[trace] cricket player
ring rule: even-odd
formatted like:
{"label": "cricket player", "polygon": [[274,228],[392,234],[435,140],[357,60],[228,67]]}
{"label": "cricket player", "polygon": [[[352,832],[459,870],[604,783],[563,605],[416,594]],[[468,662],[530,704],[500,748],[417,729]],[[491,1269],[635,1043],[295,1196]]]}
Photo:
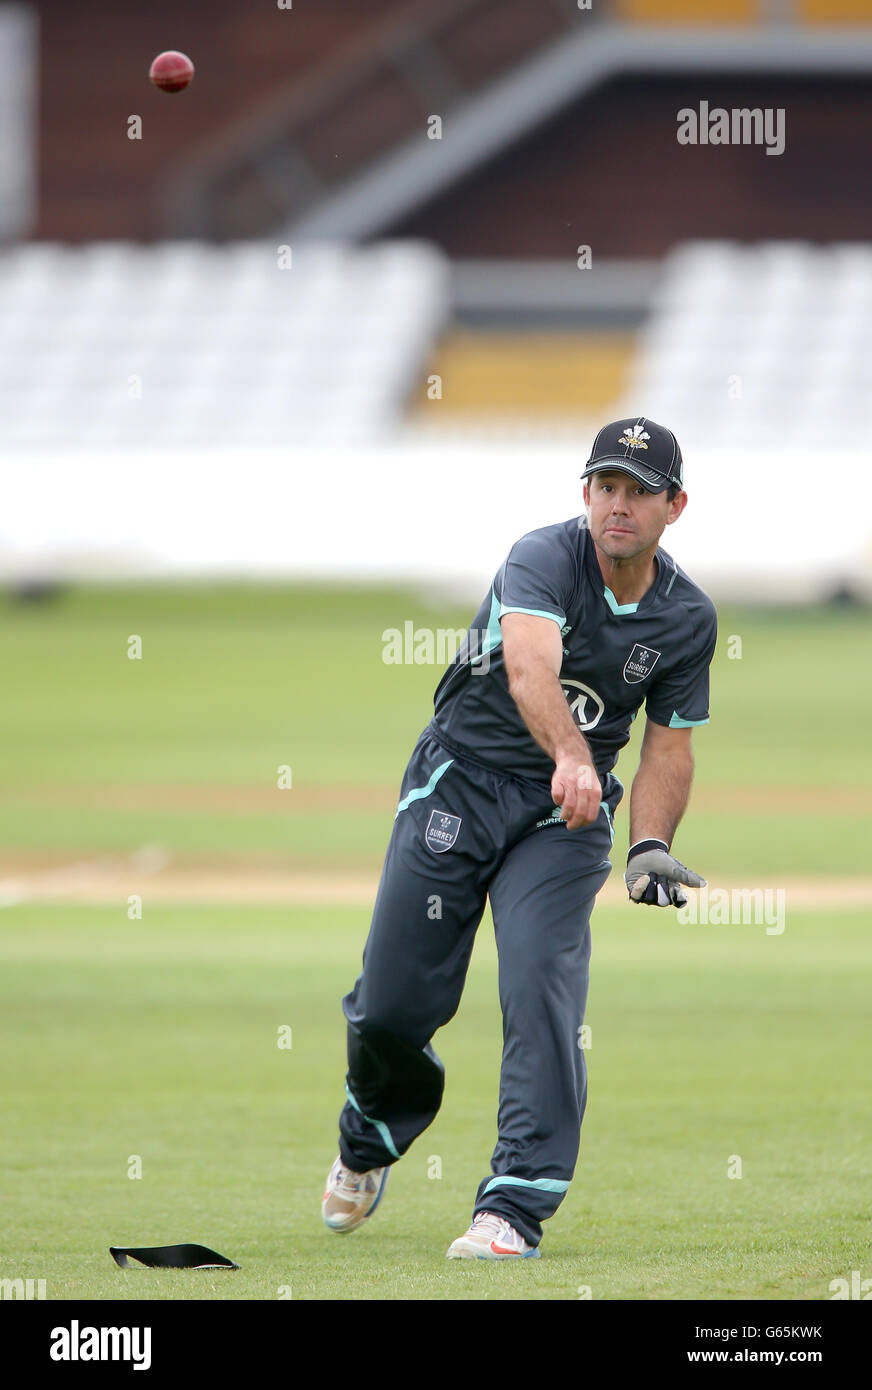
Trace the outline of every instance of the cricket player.
{"label": "cricket player", "polygon": [[686,902],[682,886],[705,883],[670,852],[693,780],[692,729],[708,722],[709,668],[716,643],[717,621],[714,604],[658,544],[686,507],[681,452],[671,431],[641,416],[609,424],[599,431],[582,477],[585,515],[529,532],[513,545],[435,694],[433,718],[418,740],[406,770],[359,977],[342,1002],[347,1026],[347,1100],[339,1119],[339,1153],[328,1175],[321,1213],[330,1230],[349,1233],[374,1213],[383,1195],[390,1168],[433,1121],[442,1100],[445,1070],[430,1040],[459,1007],[474,938],[489,895],[495,928],[503,1031],[497,1142],[474,1199],[471,1226],[446,1251],[449,1258],[512,1259],[538,1257],[543,1222],[555,1214],[573,1178],[587,1096],[587,1074],[581,1033],[587,999],[591,910],[611,868],[614,815],[625,789],[612,771],[642,702],[647,720],[630,799],[630,843],[625,878],[631,902],[666,909]]}

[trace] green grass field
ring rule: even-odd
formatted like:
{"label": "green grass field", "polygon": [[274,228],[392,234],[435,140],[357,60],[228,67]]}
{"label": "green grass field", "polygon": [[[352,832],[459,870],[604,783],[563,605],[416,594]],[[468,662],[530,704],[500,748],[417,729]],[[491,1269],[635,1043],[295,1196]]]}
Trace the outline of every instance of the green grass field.
{"label": "green grass field", "polygon": [[[829,1282],[855,1269],[872,1278],[872,1228],[867,1157],[872,1136],[868,1071],[869,912],[861,906],[790,899],[792,881],[859,879],[868,871],[870,744],[863,727],[871,665],[868,613],[837,609],[780,614],[722,610],[710,725],[695,736],[698,783],[676,850],[710,882],[787,885],[786,930],[770,936],[762,925],[682,925],[674,917],[603,903],[594,914],[589,1102],[576,1181],[543,1238],[543,1259],[512,1266],[445,1261],[445,1248],[464,1227],[495,1138],[500,1022],[490,916],[482,923],[460,1014],[435,1040],[448,1072],[442,1113],[394,1171],[372,1225],[344,1238],[325,1231],[318,1206],[343,1097],[344,1025],[338,1001],[354,981],[369,921],[368,905],[331,901],[330,881],[378,872],[407,755],[428,717],[440,667],[384,665],[381,632],[394,625],[465,626],[472,609],[430,609],[408,593],[230,589],[79,591],[50,602],[0,607],[4,663],[0,781],[0,1075],[5,1105],[0,1137],[0,1278],[46,1278],[48,1298],[411,1299],[628,1299],[829,1299]],[[207,1243],[241,1263],[237,1272],[118,1271],[109,1244]],[[323,902],[209,901],[209,877],[220,870],[252,883],[265,871],[324,877]],[[62,891],[7,891],[31,874],[83,862],[121,866],[116,894],[79,902]],[[129,865],[146,844],[201,873],[203,902],[152,898]],[[619,812],[613,877],[619,877],[628,826]],[[142,919],[128,918],[128,893],[142,892]],[[628,788],[634,763],[631,746],[618,768]],[[130,635],[142,637],[142,660],[127,660]],[[276,788],[281,765],[293,767],[292,789]],[[742,659],[728,659],[728,636],[742,637]],[[293,1048],[278,1049],[281,1026],[292,1028]],[[127,1176],[133,1155],[141,1158],[142,1178]]]}

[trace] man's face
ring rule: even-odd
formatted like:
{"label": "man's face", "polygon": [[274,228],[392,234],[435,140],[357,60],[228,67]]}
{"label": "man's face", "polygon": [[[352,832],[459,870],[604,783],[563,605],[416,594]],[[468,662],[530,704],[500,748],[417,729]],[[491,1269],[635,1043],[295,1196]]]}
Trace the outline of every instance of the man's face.
{"label": "man's face", "polygon": [[683,509],[687,498],[682,490],[672,501],[668,502],[668,490],[658,493],[650,492],[632,476],[618,470],[604,470],[591,476],[585,483],[584,498],[588,511],[589,529],[596,544],[605,555],[614,560],[628,560],[657,545],[666,526],[676,519]]}

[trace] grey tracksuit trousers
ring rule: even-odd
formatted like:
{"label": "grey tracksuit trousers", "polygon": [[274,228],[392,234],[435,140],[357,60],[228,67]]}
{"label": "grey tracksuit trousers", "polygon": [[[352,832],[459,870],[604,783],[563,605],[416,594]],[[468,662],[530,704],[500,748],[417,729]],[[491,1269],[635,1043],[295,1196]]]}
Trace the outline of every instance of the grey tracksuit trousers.
{"label": "grey tracksuit trousers", "polygon": [[556,1211],[574,1174],[587,1092],[587,1074],[580,1032],[586,1005],[590,948],[589,919],[595,896],[610,872],[611,818],[624,790],[614,775],[603,777],[603,807],[593,825],[571,832],[556,818],[549,785],[501,775],[444,746],[428,726],[419,739],[406,770],[359,977],[342,1004],[348,1027],[347,1102],[340,1116],[340,1154],[345,1165],[359,1172],[395,1162],[433,1120],[441,1103],[445,1072],[430,1039],[457,1012],[476,931],[489,894],[495,926],[504,1032],[497,1139],[489,1173],[479,1185],[473,1209],[501,1212],[535,1246],[542,1238],[542,1222]]}

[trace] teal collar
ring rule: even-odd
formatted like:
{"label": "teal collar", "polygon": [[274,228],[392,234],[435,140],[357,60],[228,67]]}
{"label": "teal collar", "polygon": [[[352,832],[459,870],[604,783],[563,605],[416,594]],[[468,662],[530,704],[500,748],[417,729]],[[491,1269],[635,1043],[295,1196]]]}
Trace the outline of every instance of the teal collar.
{"label": "teal collar", "polygon": [[603,590],[603,594],[606,601],[613,614],[618,615],[622,615],[636,612],[638,608],[638,601],[632,603],[619,605],[611,589],[606,585]]}

